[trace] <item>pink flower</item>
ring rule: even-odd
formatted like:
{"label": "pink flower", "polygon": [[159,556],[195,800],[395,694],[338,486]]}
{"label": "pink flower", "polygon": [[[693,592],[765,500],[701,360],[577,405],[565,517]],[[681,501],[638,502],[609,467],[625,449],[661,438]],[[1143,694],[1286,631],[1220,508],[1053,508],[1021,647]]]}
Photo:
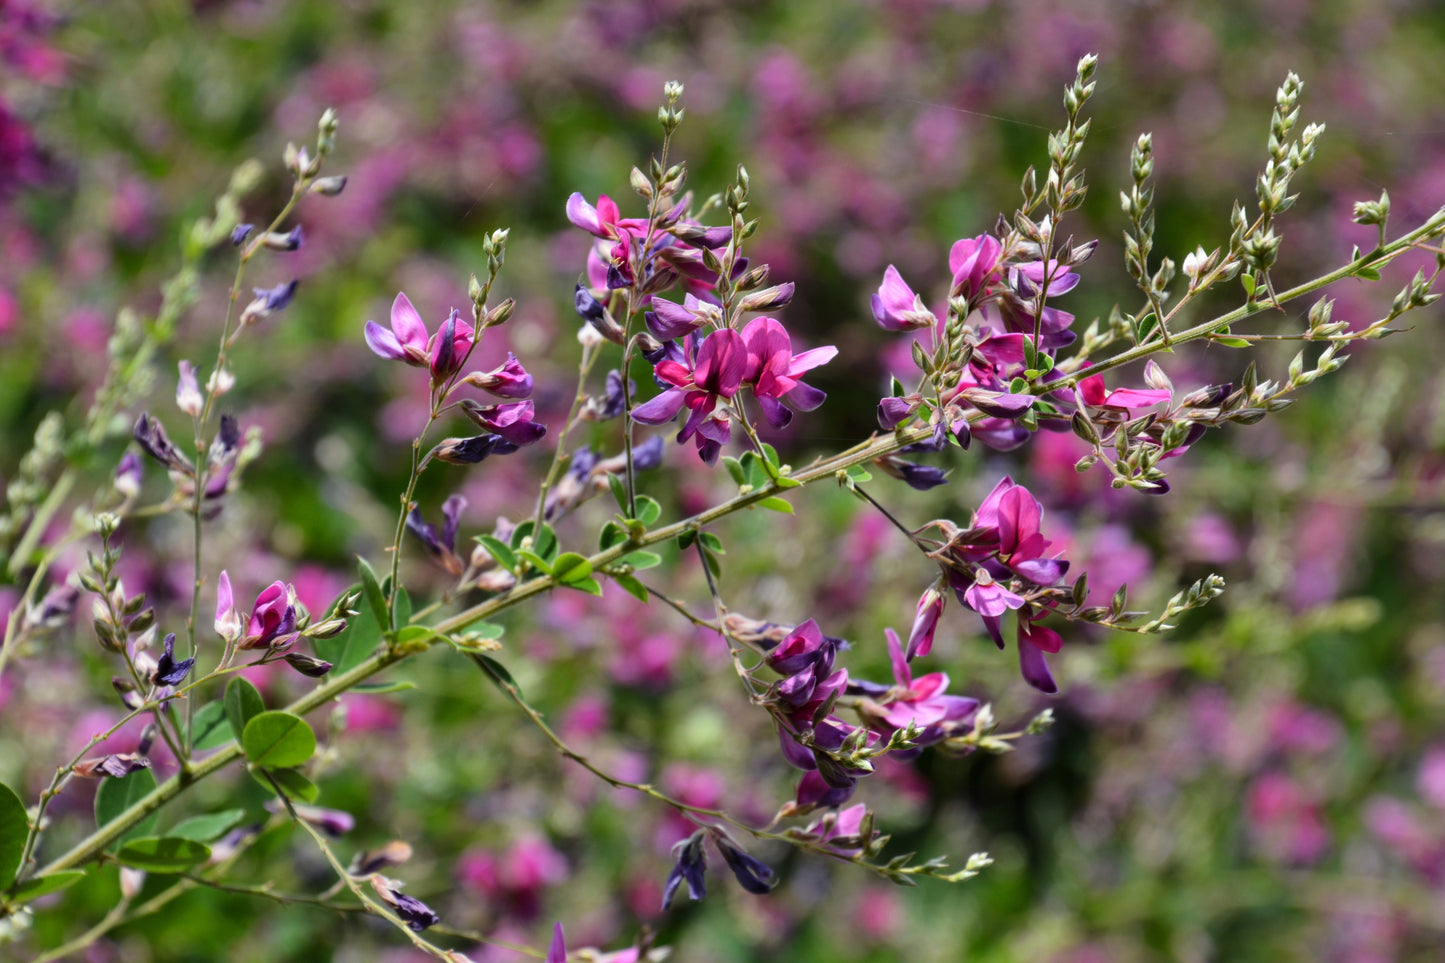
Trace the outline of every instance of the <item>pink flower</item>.
{"label": "pink flower", "polygon": [[770,424],[776,428],[783,428],[791,421],[792,413],[788,410],[813,411],[827,398],[825,393],[801,381],[799,377],[803,372],[826,363],[837,355],[837,347],[829,346],[812,349],[797,355],[792,354],[790,337],[782,324],[772,318],[760,317],[748,323],[741,333],[747,349],[747,367],[742,380],[753,386],[753,393]]}
{"label": "pink flower", "polygon": [[972,304],[976,304],[987,291],[991,282],[997,280],[999,261],[1002,251],[1001,242],[986,234],[973,238],[960,239],[952,247],[949,258],[949,265],[953,276],[951,294],[964,297]]}
{"label": "pink flower", "polygon": [[892,629],[885,629],[896,684],[879,703],[886,710],[881,718],[891,729],[902,729],[911,723],[922,729],[916,743],[921,746],[941,741],[953,728],[969,725],[979,706],[977,699],[944,694],[950,679],[942,672],[930,673],[915,679],[898,637]]}
{"label": "pink flower", "polygon": [[364,332],[368,346],[380,357],[402,361],[413,366],[430,368],[434,381],[442,381],[459,371],[473,345],[474,332],[472,327],[454,308],[435,336],[429,336],[425,323],[404,293],[398,293],[391,310],[390,331],[373,321],[367,321]]}
{"label": "pink flower", "polygon": [[240,644],[242,649],[273,648],[283,647],[293,641],[296,627],[296,608],[289,585],[279,580],[264,589],[257,598],[250,618],[246,635]]}
{"label": "pink flower", "polygon": [[[713,417],[718,401],[730,399],[739,389],[750,362],[749,352],[742,336],[729,328],[710,333],[697,348],[691,369],[684,363],[668,359],[658,362],[654,374],[670,387],[648,402],[633,409],[632,418],[642,424],[659,425],[671,421],[685,405],[691,413],[676,437],[680,443],[696,435],[699,454],[708,465],[714,463],[722,446],[730,440],[730,426],[727,416]],[[688,341],[689,355],[695,342],[690,337]]]}
{"label": "pink flower", "polygon": [[921,298],[903,280],[895,266],[889,265],[885,272],[883,281],[877,293],[872,296],[871,305],[875,320],[887,331],[902,331],[928,327],[937,324],[935,316],[926,309]]}

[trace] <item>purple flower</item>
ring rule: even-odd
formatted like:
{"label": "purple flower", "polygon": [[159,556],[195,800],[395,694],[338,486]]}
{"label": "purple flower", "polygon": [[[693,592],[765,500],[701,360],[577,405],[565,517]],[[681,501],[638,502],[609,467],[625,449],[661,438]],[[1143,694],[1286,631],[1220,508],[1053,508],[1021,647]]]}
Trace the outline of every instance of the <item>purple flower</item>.
{"label": "purple flower", "polygon": [[540,440],[546,434],[546,426],[533,421],[534,405],[530,400],[484,406],[468,399],[461,402],[460,406],[468,417],[481,428],[496,435],[515,446],[524,446]]}
{"label": "purple flower", "polygon": [[118,463],[114,476],[114,485],[117,491],[126,499],[132,499],[139,495],[143,478],[142,464],[137,454],[133,451],[126,451]]}
{"label": "purple flower", "polygon": [[890,397],[884,398],[878,403],[877,418],[880,427],[886,430],[892,430],[911,416],[918,407],[922,400],[920,395],[915,394],[902,397]]}
{"label": "purple flower", "polygon": [[825,393],[801,381],[799,376],[804,372],[832,360],[837,354],[837,347],[829,346],[812,349],[797,355],[792,354],[791,340],[784,326],[774,319],[763,317],[749,322],[741,333],[747,349],[747,368],[741,380],[753,386],[753,393],[770,424],[776,428],[784,428],[793,417],[790,410],[812,411],[821,405],[826,397]]}
{"label": "purple flower", "polygon": [[997,280],[999,261],[1002,251],[1002,245],[998,240],[986,234],[973,238],[961,239],[952,246],[948,262],[953,276],[950,296],[967,298],[971,305],[976,305],[987,292],[991,282]]}
{"label": "purple flower", "polygon": [[877,293],[872,296],[871,303],[873,314],[878,324],[888,331],[903,331],[929,327],[937,324],[937,318],[926,309],[921,298],[903,280],[896,268],[890,264],[885,272],[884,279]]}
{"label": "purple flower", "polygon": [[189,361],[183,360],[177,363],[179,372],[176,397],[178,408],[184,413],[194,416],[200,415],[204,402],[199,387],[195,368]]}
{"label": "purple flower", "polygon": [[529,397],[532,392],[534,384],[532,376],[527,372],[515,355],[509,352],[507,360],[504,364],[488,372],[476,372],[465,378],[469,384],[487,391],[497,397],[508,399],[524,399]]}
{"label": "purple flower", "polygon": [[566,963],[567,952],[565,947],[564,934],[562,924],[559,922],[554,925],[554,935],[543,963]]}
{"label": "purple flower", "polygon": [[720,835],[716,835],[714,840],[725,862],[733,873],[738,882],[745,890],[756,895],[765,895],[771,891],[775,882],[775,874],[768,866],[745,852]]}
{"label": "purple flower", "polygon": [[680,885],[686,881],[690,898],[695,901],[703,899],[706,894],[704,874],[706,859],[703,845],[705,837],[703,831],[698,831],[688,838],[674,845],[672,852],[676,862],[665,883],[662,901],[662,910],[668,909]]}
{"label": "purple flower", "polygon": [[430,368],[434,381],[443,381],[460,369],[473,344],[474,334],[471,324],[461,319],[454,308],[435,337],[431,337],[419,314],[404,293],[398,293],[393,303],[389,330],[372,321],[367,322],[364,332],[368,346],[380,357],[402,361],[413,366]]}
{"label": "purple flower", "polygon": [[407,515],[406,528],[417,537],[431,556],[440,562],[449,573],[455,576],[462,573],[464,566],[454,549],[456,534],[459,527],[461,514],[468,502],[462,495],[452,495],[443,503],[442,512],[444,521],[440,533],[431,525],[423,520],[419,509],[414,509]]}
{"label": "purple flower", "polygon": [[299,284],[298,280],[294,279],[288,282],[283,282],[272,288],[253,288],[255,299],[261,302],[261,317],[286,308],[293,298]]}
{"label": "purple flower", "polygon": [[240,618],[235,608],[232,588],[227,572],[223,570],[218,578],[216,612],[214,622],[215,632],[228,642],[232,642],[240,637]]}
{"label": "purple flower", "polygon": [[885,631],[896,684],[878,704],[884,710],[880,721],[892,729],[903,729],[911,723],[922,730],[917,739],[918,746],[930,745],[942,740],[954,729],[970,725],[979,705],[978,699],[944,694],[950,680],[944,672],[931,673],[915,679],[898,637],[890,628]]}
{"label": "purple flower", "polygon": [[278,648],[290,643],[296,628],[296,612],[293,589],[278,579],[259,594],[250,617],[246,636],[241,640],[240,647],[244,649]]}
{"label": "purple flower", "polygon": [[935,581],[923,594],[919,600],[906,651],[906,658],[910,661],[914,658],[928,655],[931,650],[937,625],[945,604],[945,597],[940,590],[941,586],[940,581]]}
{"label": "purple flower", "polygon": [[239,246],[247,239],[254,229],[254,225],[250,223],[239,223],[233,230],[230,236],[230,242],[235,246]]}
{"label": "purple flower", "polygon": [[838,788],[830,786],[816,770],[804,771],[795,794],[795,805],[798,811],[806,811],[819,807],[834,807],[842,804],[854,793],[855,785]]}
{"label": "purple flower", "polygon": [[688,293],[681,305],[656,297],[651,303],[652,310],[643,315],[649,330],[659,339],[666,341],[681,338],[696,331],[707,321],[720,322],[721,314],[717,307],[701,300]]}
{"label": "purple flower", "polygon": [[179,451],[170,440],[161,424],[144,412],[139,417],[133,429],[133,437],[145,452],[170,470],[188,475],[194,472],[191,464]]}
{"label": "purple flower", "polygon": [[1050,694],[1057,693],[1057,686],[1044,657],[1044,653],[1057,653],[1061,648],[1062,638],[1055,630],[1038,626],[1021,618],[1019,625],[1018,644],[1021,672],[1027,682],[1036,689]]}
{"label": "purple flower", "polygon": [[186,678],[196,661],[195,657],[177,661],[174,656],[175,633],[168,633],[164,640],[164,652],[157,662],[156,668],[152,674],[152,681],[159,686],[177,686]]}
{"label": "purple flower", "polygon": [[[730,440],[730,423],[726,417],[712,417],[719,401],[730,399],[739,389],[749,364],[749,352],[742,335],[732,329],[723,329],[710,333],[697,347],[692,367],[669,358],[659,362],[654,369],[655,376],[669,387],[653,399],[633,409],[632,419],[643,424],[658,425],[671,421],[685,405],[691,412],[677,436],[679,442],[685,442],[696,434],[699,454],[709,464],[714,463],[722,446]],[[687,354],[691,355],[695,339],[689,337]]]}

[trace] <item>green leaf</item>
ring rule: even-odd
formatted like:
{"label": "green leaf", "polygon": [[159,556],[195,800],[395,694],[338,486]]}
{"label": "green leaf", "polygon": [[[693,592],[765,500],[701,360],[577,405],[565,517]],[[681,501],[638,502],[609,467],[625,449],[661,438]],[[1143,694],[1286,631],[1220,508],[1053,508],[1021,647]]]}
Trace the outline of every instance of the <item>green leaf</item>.
{"label": "green leaf", "polygon": [[1381,276],[1380,272],[1376,269],[1372,267],[1360,267],[1355,272],[1355,276],[1370,281],[1376,281],[1380,280]]}
{"label": "green leaf", "polygon": [[757,505],[764,508],[783,513],[794,514],[793,506],[785,500],[779,497],[771,496],[758,502]]}
{"label": "green leaf", "polygon": [[0,782],[0,890],[8,887],[18,873],[26,840],[30,831],[26,807],[16,793],[6,785]]}
{"label": "green leaf", "polygon": [[87,875],[84,870],[65,870],[41,876],[30,878],[17,886],[14,895],[16,901],[23,902],[66,889]]}
{"label": "green leaf", "polygon": [[227,684],[224,697],[224,707],[233,735],[242,733],[250,719],[264,711],[264,703],[260,694],[253,684],[238,675]]}
{"label": "green leaf", "polygon": [[408,681],[395,680],[359,684],[351,688],[352,692],[368,694],[383,694],[404,691],[416,688],[415,683]]}
{"label": "green leaf", "polygon": [[599,550],[604,551],[627,540],[630,536],[626,529],[614,521],[608,521],[603,527],[599,536]]}
{"label": "green leaf", "polygon": [[649,600],[649,593],[646,587],[634,577],[630,575],[612,573],[610,577],[627,592],[645,603]]}
{"label": "green leaf", "polygon": [[540,573],[550,575],[551,573],[551,567],[546,560],[534,552],[527,550],[518,550],[517,555],[520,559],[526,562]]}
{"label": "green leaf", "polygon": [[678,535],[677,540],[679,549],[684,551],[690,548],[697,539],[698,531],[695,529],[687,529]]}
{"label": "green leaf", "polygon": [[649,496],[643,495],[636,498],[636,519],[646,526],[651,526],[661,517],[662,507],[655,499]]}
{"label": "green leaf", "polygon": [[618,507],[625,512],[627,503],[625,486],[622,480],[617,475],[608,473],[607,478],[610,490]]}
{"label": "green leaf", "polygon": [[846,473],[854,482],[859,483],[867,482],[872,480],[872,475],[860,465],[853,465],[846,469]]}
{"label": "green leaf", "polygon": [[723,456],[721,460],[727,470],[737,485],[743,485],[746,480],[746,475],[742,466],[737,458],[730,456]]}
{"label": "green leaf", "polygon": [[777,451],[773,446],[764,442],[761,446],[764,457],[767,463],[775,468],[781,464]]}
{"label": "green leaf", "polygon": [[278,785],[285,797],[313,804],[319,797],[320,791],[309,779],[296,769],[282,768],[283,769],[252,770],[253,777],[266,789],[274,793]]}
{"label": "green leaf", "polygon": [[219,837],[241,822],[245,815],[245,811],[241,809],[232,809],[216,813],[192,817],[181,822],[166,832],[167,838],[194,840],[200,842],[209,842]]}
{"label": "green leaf", "polygon": [[241,742],[247,757],[253,764],[270,768],[287,768],[300,765],[310,759],[316,748],[316,737],[309,724],[298,716],[282,711],[268,711],[255,716],[245,725]]}
{"label": "green leaf", "polygon": [[1249,348],[1250,342],[1240,338],[1232,337],[1217,337],[1209,339],[1212,343],[1234,348]]}
{"label": "green leaf", "polygon": [[623,557],[621,562],[630,566],[636,571],[641,571],[656,567],[662,563],[661,555],[648,551],[635,551]]}
{"label": "green leaf", "polygon": [[774,481],[775,486],[783,490],[800,487],[803,483],[789,476],[780,474]]}
{"label": "green leaf", "polygon": [[699,537],[703,546],[710,551],[719,555],[726,554],[723,544],[719,536],[711,532],[701,532]]}
{"label": "green leaf", "polygon": [[194,749],[202,750],[215,748],[225,744],[234,737],[226,715],[225,706],[220,699],[201,706],[196,712],[192,725],[192,744]]}
{"label": "green leaf", "polygon": [[505,570],[515,573],[517,566],[517,559],[511,548],[500,540],[490,535],[479,535],[474,538],[497,562]]}
{"label": "green leaf", "polygon": [[[103,827],[114,820],[138,801],[156,788],[157,783],[154,775],[150,769],[140,769],[119,779],[107,778],[102,779],[95,798],[95,811],[97,826]],[[119,842],[147,835],[154,830],[157,820],[157,813],[151,813],[133,826],[120,837]]]}
{"label": "green leaf", "polygon": [[123,846],[117,854],[117,860],[123,864],[150,872],[173,873],[186,869],[208,859],[211,854],[210,848],[203,843],[192,839],[171,837],[149,837],[134,840]]}
{"label": "green leaf", "polygon": [[509,686],[520,695],[521,690],[510,673],[503,664],[488,656],[476,653],[469,653],[468,657],[478,664],[479,668],[501,689],[505,692]]}
{"label": "green leaf", "polygon": [[371,612],[377,624],[385,626],[389,624],[389,619],[386,598],[377,575],[365,558],[358,556],[358,568],[362,583],[363,592]]}
{"label": "green leaf", "polygon": [[1246,292],[1248,298],[1252,298],[1256,289],[1256,283],[1254,278],[1248,271],[1240,274],[1240,281]]}
{"label": "green leaf", "polygon": [[583,591],[595,596],[601,597],[603,593],[601,585],[594,577],[589,576],[577,581],[565,583],[566,587]]}
{"label": "green leaf", "polygon": [[561,555],[553,562],[552,573],[553,578],[560,583],[569,585],[586,579],[592,574],[592,566],[586,558],[578,553],[569,552]]}

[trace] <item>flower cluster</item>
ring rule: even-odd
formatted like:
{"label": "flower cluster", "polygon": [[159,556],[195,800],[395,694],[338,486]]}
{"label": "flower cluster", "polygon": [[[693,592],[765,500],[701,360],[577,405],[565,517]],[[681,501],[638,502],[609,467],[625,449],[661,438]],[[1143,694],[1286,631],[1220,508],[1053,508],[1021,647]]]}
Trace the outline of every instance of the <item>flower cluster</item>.
{"label": "flower cluster", "polygon": [[[1042,506],[1032,494],[1007,476],[998,483],[973,514],[969,528],[961,530],[951,523],[936,523],[946,534],[946,542],[934,555],[942,565],[944,578],[962,604],[978,614],[991,638],[1001,650],[1005,645],[1001,619],[1007,611],[1019,611],[1018,648],[1023,677],[1037,689],[1050,693],[1058,691],[1043,654],[1059,651],[1062,639],[1055,630],[1035,624],[1058,604],[1057,594],[1046,591],[1058,585],[1069,568],[1069,561],[1048,553],[1052,543],[1041,535]],[[909,647],[913,651],[928,651],[944,597],[932,586],[920,600]]]}

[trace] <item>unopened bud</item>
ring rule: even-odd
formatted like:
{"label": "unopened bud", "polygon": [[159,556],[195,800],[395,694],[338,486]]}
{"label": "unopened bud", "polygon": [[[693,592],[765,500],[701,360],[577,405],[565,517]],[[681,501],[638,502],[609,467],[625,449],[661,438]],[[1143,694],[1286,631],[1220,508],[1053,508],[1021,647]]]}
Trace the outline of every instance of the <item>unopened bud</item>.
{"label": "unopened bud", "polygon": [[319,178],[312,183],[310,190],[323,196],[333,197],[342,193],[348,181],[348,177],[343,175]]}

